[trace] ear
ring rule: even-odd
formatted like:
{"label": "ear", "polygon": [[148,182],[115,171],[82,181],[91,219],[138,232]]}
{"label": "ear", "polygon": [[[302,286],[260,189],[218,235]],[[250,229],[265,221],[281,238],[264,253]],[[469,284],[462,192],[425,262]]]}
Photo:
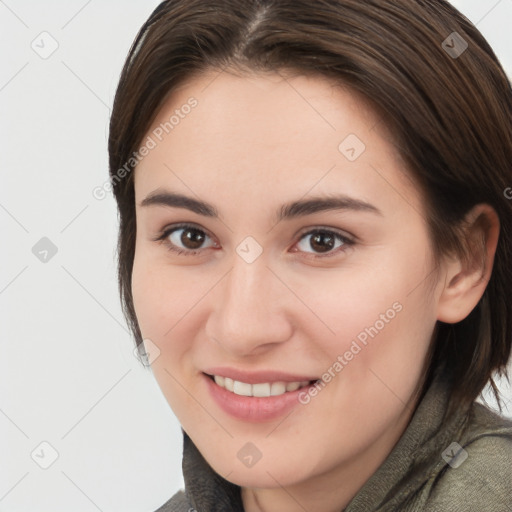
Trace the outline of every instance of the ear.
{"label": "ear", "polygon": [[467,317],[476,306],[484,293],[492,271],[500,229],[499,217],[491,206],[484,204],[478,204],[465,216],[465,235],[468,253],[466,258],[453,257],[444,259],[445,283],[438,301],[438,314],[437,319],[446,323],[457,323]]}

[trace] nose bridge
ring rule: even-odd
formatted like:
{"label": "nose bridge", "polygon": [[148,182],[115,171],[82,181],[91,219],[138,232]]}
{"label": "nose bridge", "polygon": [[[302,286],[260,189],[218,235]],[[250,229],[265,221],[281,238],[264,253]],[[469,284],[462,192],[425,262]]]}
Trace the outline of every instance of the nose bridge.
{"label": "nose bridge", "polygon": [[232,268],[220,284],[221,290],[216,302],[213,306],[214,326],[209,334],[228,351],[240,354],[251,352],[261,345],[282,342],[290,336],[290,327],[286,320],[281,293],[278,281],[271,271],[267,266],[268,261],[260,255],[253,262],[236,253],[233,258]]}
{"label": "nose bridge", "polygon": [[[272,295],[272,285],[271,281],[274,277],[267,267],[267,262],[261,256],[251,263],[236,255],[233,259],[232,269],[225,280],[221,308],[226,322],[234,328],[240,323],[248,327],[254,323],[260,324],[266,311],[269,312],[269,301],[264,299]],[[275,294],[272,304],[277,305],[277,298]]]}

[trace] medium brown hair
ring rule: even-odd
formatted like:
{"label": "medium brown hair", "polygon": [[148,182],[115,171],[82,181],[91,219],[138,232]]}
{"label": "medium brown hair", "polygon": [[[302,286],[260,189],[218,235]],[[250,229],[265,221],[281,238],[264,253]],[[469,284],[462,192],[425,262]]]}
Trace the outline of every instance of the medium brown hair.
{"label": "medium brown hair", "polygon": [[122,307],[138,347],[143,342],[132,300],[131,279],[135,249],[136,225],[133,170],[137,162],[133,157],[165,100],[174,89],[204,71],[236,69],[243,73],[292,70],[298,74],[326,77],[364,96],[384,122],[414,181],[418,183],[427,205],[429,229],[436,261],[441,255],[455,252],[463,257],[468,251],[460,230],[465,214],[476,204],[487,203],[497,211],[501,228],[491,279],[479,303],[464,321],[451,325],[438,321],[427,361],[426,385],[440,365],[448,366],[453,376],[449,411],[471,404],[489,381],[501,409],[499,392],[493,379],[494,373],[505,376],[512,345],[512,214],[512,201],[505,192],[512,186],[512,86],[492,49],[473,24],[445,0],[207,0],[171,0],[162,2],[142,26],[128,54],[117,89],[110,123],[109,146],[110,177],[119,212],[118,273]]}

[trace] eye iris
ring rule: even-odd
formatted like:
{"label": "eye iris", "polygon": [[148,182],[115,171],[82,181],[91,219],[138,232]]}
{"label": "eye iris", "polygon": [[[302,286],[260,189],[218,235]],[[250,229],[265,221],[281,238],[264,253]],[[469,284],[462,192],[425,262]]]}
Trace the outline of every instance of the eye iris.
{"label": "eye iris", "polygon": [[[193,250],[200,248],[200,247],[204,241],[204,233],[196,229],[188,228],[189,229],[184,229],[181,238],[181,242],[188,248]],[[189,245],[191,242],[192,246]]]}
{"label": "eye iris", "polygon": [[[314,234],[311,238],[310,244],[312,248],[319,252],[326,252],[330,251],[334,247],[335,241],[335,237],[330,234],[318,232]],[[322,244],[328,244],[326,245]]]}

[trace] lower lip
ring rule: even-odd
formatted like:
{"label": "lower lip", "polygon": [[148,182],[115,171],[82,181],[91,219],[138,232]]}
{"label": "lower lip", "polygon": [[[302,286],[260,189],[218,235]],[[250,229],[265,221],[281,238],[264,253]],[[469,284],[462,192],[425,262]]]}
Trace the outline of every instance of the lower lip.
{"label": "lower lip", "polygon": [[203,374],[211,396],[224,412],[238,419],[254,422],[260,422],[269,421],[280,417],[289,412],[300,403],[298,399],[300,394],[308,391],[309,387],[315,385],[306,386],[291,392],[286,392],[282,395],[266,397],[252,397],[237,395],[218,385],[207,375]]}

